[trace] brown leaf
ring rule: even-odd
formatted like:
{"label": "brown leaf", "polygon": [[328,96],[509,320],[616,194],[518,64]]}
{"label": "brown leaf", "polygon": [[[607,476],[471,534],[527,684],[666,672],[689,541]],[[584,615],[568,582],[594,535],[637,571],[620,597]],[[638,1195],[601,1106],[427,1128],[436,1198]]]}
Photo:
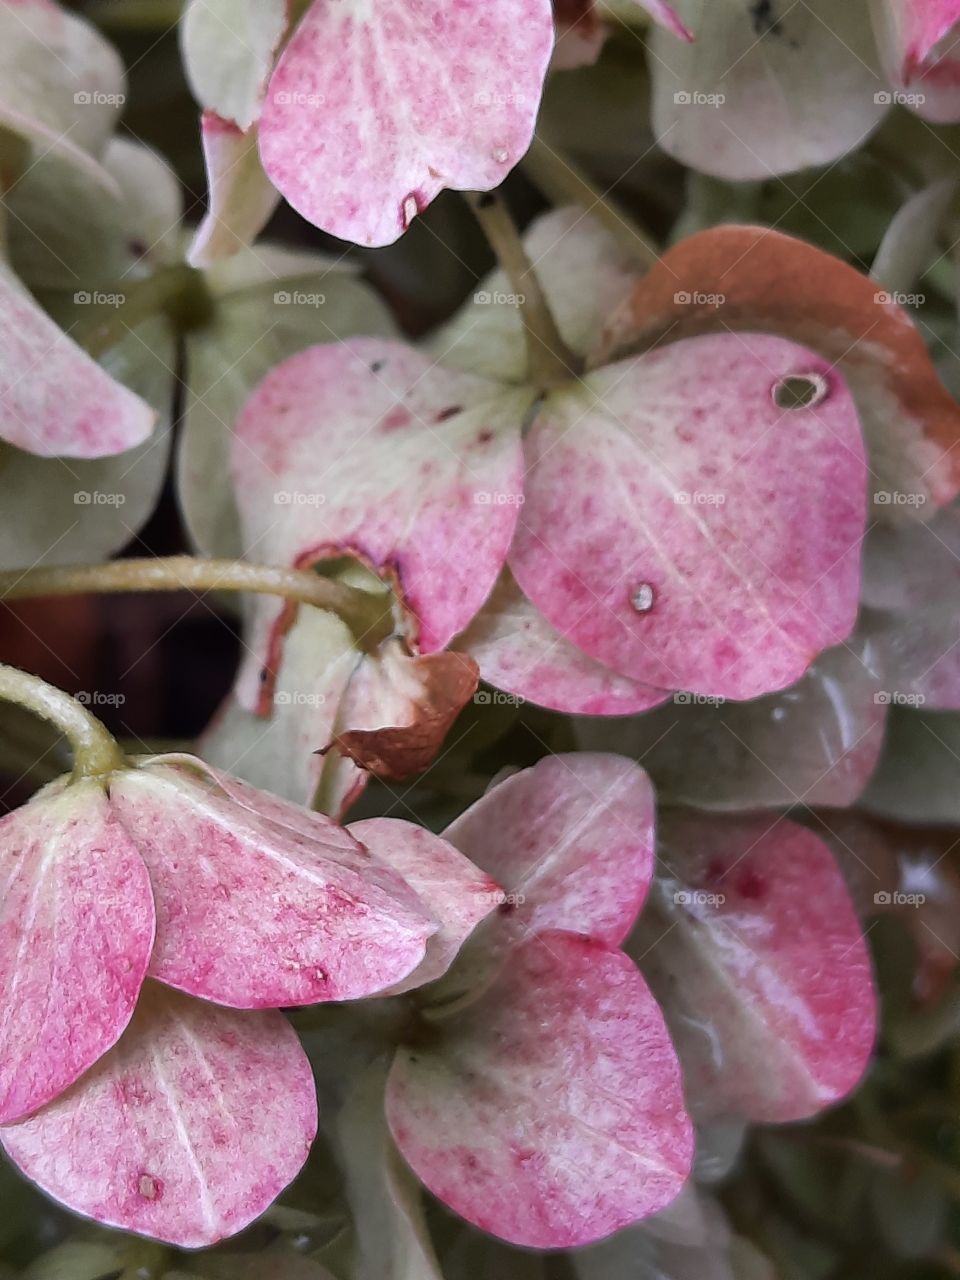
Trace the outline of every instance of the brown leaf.
{"label": "brown leaf", "polygon": [[[365,702],[383,700],[385,681],[390,683],[389,695],[395,697],[402,687],[402,697],[408,701],[402,714],[411,716],[407,722],[370,729],[348,729],[337,732],[320,754],[335,748],[361,768],[381,778],[398,781],[424,771],[433,762],[451,725],[475,691],[479,682],[479,668],[473,659],[464,654],[445,651],[423,656],[396,655],[378,668],[375,677],[371,666],[367,684],[358,695]],[[411,697],[411,681],[419,682],[420,689]],[[381,687],[374,690],[370,682],[375,679]]]}
{"label": "brown leaf", "polygon": [[929,515],[960,493],[960,407],[941,383],[924,342],[910,315],[878,284],[849,265],[807,243],[764,227],[728,225],[701,232],[677,244],[644,276],[607,325],[602,345],[603,361],[697,334],[725,331],[773,333],[805,345],[837,364],[855,397],[870,454],[873,498],[879,515]]}

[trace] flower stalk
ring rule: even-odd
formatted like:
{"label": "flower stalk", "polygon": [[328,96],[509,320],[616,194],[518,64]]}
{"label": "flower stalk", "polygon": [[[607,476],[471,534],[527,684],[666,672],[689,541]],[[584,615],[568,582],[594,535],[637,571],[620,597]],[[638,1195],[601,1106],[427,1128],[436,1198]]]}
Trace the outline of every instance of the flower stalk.
{"label": "flower stalk", "polygon": [[16,704],[54,725],[69,740],[74,756],[74,777],[102,777],[126,766],[127,761],[117,742],[101,722],[74,698],[37,677],[5,664],[0,664],[0,700]]}

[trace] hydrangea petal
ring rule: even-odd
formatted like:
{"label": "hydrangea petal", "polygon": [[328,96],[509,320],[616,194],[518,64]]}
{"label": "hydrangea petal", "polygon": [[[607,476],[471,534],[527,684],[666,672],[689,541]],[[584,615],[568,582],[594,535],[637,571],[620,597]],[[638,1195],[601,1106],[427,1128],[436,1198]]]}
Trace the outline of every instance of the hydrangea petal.
{"label": "hydrangea petal", "polygon": [[877,92],[883,82],[877,71],[878,57],[866,3],[837,5],[831,0],[810,0],[778,12],[774,5],[745,5],[739,0],[677,0],[676,9],[682,22],[696,33],[696,43],[684,43],[659,27],[651,33],[652,113],[654,130],[661,147],[681,163],[729,181],[761,179],[831,162],[857,147],[880,122],[889,105],[889,95]]}
{"label": "hydrangea petal", "polygon": [[566,929],[615,946],[629,933],[646,896],[653,867],[654,795],[647,776],[638,765],[622,757],[597,752],[553,755],[495,785],[447,828],[443,837],[501,884],[504,894],[497,918],[497,934],[510,940],[547,929]]}
{"label": "hydrangea petal", "polygon": [[939,123],[953,122],[960,118],[960,66],[955,49],[955,29],[960,19],[960,4],[955,0],[871,0],[871,8],[884,63],[892,81],[903,92],[903,102],[926,119]]}
{"label": "hydrangea petal", "polygon": [[440,921],[440,930],[428,941],[426,954],[418,969],[383,994],[396,995],[434,981],[445,973],[476,925],[492,911],[502,896],[498,884],[483,873],[447,840],[409,822],[381,816],[353,823],[346,828],[379,862],[395,869],[420,898],[432,916]]}
{"label": "hydrangea petal", "polygon": [[435,1039],[397,1053],[387,1084],[387,1116],[393,1136],[406,1160],[435,1196],[473,1224],[510,1242],[533,1248],[566,1248],[588,1243],[659,1210],[677,1196],[689,1174],[693,1145],[691,1127],[683,1105],[678,1064],[659,1009],[633,963],[621,953],[570,933],[548,932],[515,949],[494,982],[469,1007],[434,1024]]}
{"label": "hydrangea petal", "polygon": [[666,692],[622,677],[583,653],[560,634],[522,593],[509,570],[505,570],[489,599],[465,632],[455,640],[455,646],[476,660],[484,681],[525,701],[570,714],[622,716],[649,710],[669,696]]}
{"label": "hydrangea petal", "polygon": [[91,178],[109,188],[112,180],[97,160],[114,129],[125,97],[125,74],[120,56],[92,24],[49,0],[7,0],[0,8],[0,125],[31,143],[40,155],[55,154],[84,170]]}
{"label": "hydrangea petal", "polygon": [[[824,360],[791,343],[763,335],[717,334],[672,344],[590,373],[576,388],[551,393],[526,439],[528,468],[525,504],[509,562],[518,582],[535,605],[579,648],[627,677],[660,687],[745,699],[789,685],[800,677],[820,651],[845,639],[855,625],[861,541],[865,520],[865,467],[860,430],[853,403],[840,377]],[[815,393],[811,404],[782,409],[774,397],[794,377]]]}
{"label": "hydrangea petal", "polygon": [[255,123],[259,115],[276,54],[287,28],[289,0],[189,0],[184,10],[179,31],[185,69],[192,93],[205,110],[210,111],[246,130]]}
{"label": "hydrangea petal", "polygon": [[204,275],[217,303],[209,323],[186,334],[187,400],[178,456],[177,487],[181,508],[192,539],[204,554],[234,558],[241,554],[242,541],[230,473],[229,456],[233,426],[242,406],[259,381],[281,361],[311,345],[365,333],[391,337],[395,327],[381,299],[342,264],[318,254],[294,253],[268,243],[216,262]]}
{"label": "hydrangea petal", "polygon": [[[493,587],[508,551],[522,495],[522,455],[519,428],[533,393],[525,388],[510,392],[481,378],[440,370],[411,348],[370,338],[312,348],[284,362],[261,383],[244,408],[234,433],[233,471],[246,545],[268,562],[301,566],[350,553],[394,581],[416,623],[415,644],[424,654],[440,650],[472,619]],[[283,611],[270,603],[262,608],[273,620]]]}
{"label": "hydrangea petal", "polygon": [[313,3],[286,47],[273,74],[261,118],[261,152],[268,175],[292,206],[311,222],[334,235],[372,247],[393,243],[442,189],[485,190],[498,186],[529,146],[554,37],[550,0],[492,0],[480,9],[463,3],[437,8],[404,0],[351,1],[343,4]]}
{"label": "hydrangea petal", "polygon": [[921,611],[955,598],[960,587],[960,503],[954,502],[935,513],[929,521],[873,526],[864,546],[863,602],[871,607],[900,611]]}
{"label": "hydrangea petal", "polygon": [[930,710],[960,711],[960,606],[954,602],[939,607],[905,613],[871,612],[866,619],[883,673],[883,688],[879,696],[885,704],[895,703],[908,706],[923,706]]}
{"label": "hydrangea petal", "polygon": [[189,265],[202,268],[251,244],[268,222],[280,198],[264,173],[259,159],[256,128],[244,132],[233,123],[211,112],[205,112],[201,121],[201,134],[208,181],[208,209],[196,232],[188,253]]}
{"label": "hydrangea petal", "polygon": [[5,1001],[0,1023],[0,1124],[7,1124],[36,1110],[67,1088],[115,1044],[132,1016],[154,941],[155,916],[149,878],[138,851],[110,809],[104,790],[94,781],[82,781],[41,794],[0,821],[0,987]]}
{"label": "hydrangea petal", "polygon": [[349,835],[330,820],[225,778],[220,786],[210,774],[162,763],[163,758],[116,776],[111,785],[112,804],[150,869],[157,906],[157,938],[150,969],[151,976],[182,991],[232,1007],[261,1008],[358,998],[376,992],[408,975],[423,959],[427,939],[437,928],[399,876],[374,862]]}
{"label": "hydrangea petal", "polygon": [[704,1117],[734,1113],[763,1124],[806,1118],[846,1095],[859,1081],[870,1058],[875,1036],[876,1006],[868,950],[842,875],[828,847],[813,833],[785,819],[701,817],[669,811],[661,816],[660,841],[662,868],[654,895],[629,944],[660,1000],[680,1054],[688,1096]]}
{"label": "hydrangea petal", "polygon": [[876,515],[886,519],[928,517],[930,506],[948,503],[960,490],[960,408],[938,378],[923,339],[905,310],[871,279],[816,247],[768,228],[731,225],[712,228],[680,242],[640,281],[629,303],[611,320],[608,345],[621,350],[708,332],[757,331],[773,333],[808,346],[833,363],[846,380],[856,402],[868,444]]}
{"label": "hydrangea petal", "polygon": [[73,1210],[99,1222],[189,1248],[209,1245],[237,1232],[262,1213],[300,1171],[318,1128],[316,1098],[310,1065],[292,1028],[278,1011],[240,1014],[197,1001],[148,982],[127,1034],[88,1077],[30,1119],[0,1131],[0,1141],[11,1160],[43,1190]]}
{"label": "hydrangea petal", "polygon": [[617,720],[588,720],[575,725],[577,744],[582,748],[615,750],[643,762],[661,801],[720,811],[747,811],[803,804],[845,807],[854,803],[866,787],[882,750],[886,713],[882,692],[888,687],[876,641],[858,637],[818,657],[798,683],[785,690],[743,703],[700,697],[682,691],[649,715]]}
{"label": "hydrangea petal", "polygon": [[96,458],[118,453],[143,442],[153,429],[155,414],[140,398],[116,382],[47,316],[5,267],[0,266],[0,349],[4,353],[0,367],[0,438],[28,452],[43,457],[56,455],[80,458]]}

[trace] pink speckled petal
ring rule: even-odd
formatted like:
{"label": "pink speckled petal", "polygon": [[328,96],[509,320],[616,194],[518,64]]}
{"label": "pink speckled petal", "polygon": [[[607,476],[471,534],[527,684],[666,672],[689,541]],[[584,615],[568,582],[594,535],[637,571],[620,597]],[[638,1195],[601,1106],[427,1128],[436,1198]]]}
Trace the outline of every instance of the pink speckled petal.
{"label": "pink speckled petal", "polygon": [[598,752],[552,755],[494,786],[443,832],[446,839],[500,883],[505,896],[496,918],[496,935],[507,941],[546,929],[566,929],[615,946],[629,933],[646,896],[652,872],[654,836],[654,795],[646,774],[638,765],[622,757]]}
{"label": "pink speckled petal", "polygon": [[872,10],[882,57],[890,79],[904,93],[903,102],[925,118],[940,123],[955,121],[960,117],[960,62],[955,45],[955,28],[960,19],[960,3],[956,0],[873,0]]}
{"label": "pink speckled petal", "polygon": [[287,28],[289,0],[188,0],[182,16],[179,31],[185,69],[191,90],[202,107],[246,130],[257,121],[277,51]]}
{"label": "pink speckled petal", "polygon": [[438,8],[424,0],[378,0],[332,4],[319,0],[313,3],[280,58],[270,84],[261,119],[261,151],[266,171],[284,196],[308,220],[337,237],[370,246],[392,244],[411,222],[442,189],[485,190],[498,186],[528,148],[554,38],[550,0],[490,0],[481,7],[457,0]]}
{"label": "pink speckled petal", "polygon": [[[245,542],[263,562],[302,566],[353,552],[381,574],[396,580],[404,602],[414,616],[420,652],[440,650],[469,623],[493,587],[508,551],[522,497],[522,453],[519,428],[533,394],[529,389],[508,390],[486,380],[441,369],[410,347],[374,338],[361,338],[306,350],[277,366],[252,394],[236,425],[232,465]],[[274,603],[259,606],[261,618],[280,619],[284,611]]]}
{"label": "pink speckled petal", "polygon": [[330,820],[223,776],[218,780],[206,766],[189,767],[159,759],[116,777],[111,786],[112,805],[141,852],[151,874],[157,906],[157,939],[150,976],[188,993],[232,1007],[264,1008],[358,998],[374,994],[409,974],[423,959],[427,939],[438,926],[421,912],[419,900],[396,873],[375,863],[349,835]]}
{"label": "pink speckled petal", "polygon": [[519,698],[554,710],[574,714],[626,716],[647,710],[669,698],[669,693],[622,677],[588,656],[564,638],[524,596],[509,570],[505,570],[493,593],[467,630],[455,642],[455,647],[475,658],[484,681]]}
{"label": "pink speckled petal", "polygon": [[156,414],[142,399],[115,381],[51,320],[6,268],[0,266],[0,438],[29,453],[43,457],[97,458],[119,453],[145,441],[153,428]]}
{"label": "pink speckled petal", "polygon": [[691,1125],[684,1109],[678,1063],[656,1002],[630,959],[585,938],[550,931],[517,948],[493,983],[469,1008],[433,1023],[437,1039],[397,1053],[387,1086],[387,1117],[395,1139],[406,1160],[435,1196],[478,1227],[513,1243],[534,1248],[566,1248],[588,1243],[661,1209],[677,1196],[689,1174],[693,1145]]}
{"label": "pink speckled petal", "polygon": [[0,1015],[0,1125],[23,1117],[60,1094],[113,1046],[130,1020],[147,967],[154,938],[155,918],[149,879],[142,859],[110,808],[103,788],[91,781],[45,792],[0,821],[0,991],[4,1007]]}
{"label": "pink speckled petal", "polygon": [[269,220],[279,200],[278,194],[266,178],[259,159],[255,126],[244,133],[235,124],[207,111],[201,120],[202,140],[208,183],[208,209],[198,228],[188,254],[189,265],[202,268],[251,244]]}
{"label": "pink speckled petal", "polygon": [[202,1003],[148,982],[133,1020],[122,1040],[85,1079],[29,1120],[0,1130],[0,1141],[11,1160],[44,1191],[73,1210],[99,1222],[188,1248],[210,1245],[239,1231],[261,1214],[300,1171],[318,1128],[316,1098],[310,1064],[288,1022],[277,1012],[238,1013]]}
{"label": "pink speckled petal", "polygon": [[[785,687],[799,678],[820,651],[845,639],[855,625],[861,543],[865,522],[865,464],[862,438],[853,402],[841,378],[821,357],[782,339],[757,335],[721,334],[688,339],[593,372],[578,387],[552,393],[527,438],[528,474],[525,504],[511,555],[511,567],[522,589],[556,627],[583,651],[628,677],[659,687],[744,699]],[[805,378],[817,397],[806,407],[780,408],[774,398],[785,377]]]}
{"label": "pink speckled petal", "polygon": [[700,817],[669,811],[661,817],[660,852],[663,869],[628,949],[638,957],[663,1007],[683,1064],[687,1093],[698,1115],[736,1114],[761,1124],[805,1119],[845,1096],[859,1081],[871,1056],[876,1028],[876,1001],[867,946],[842,874],[827,846],[812,832],[785,819]]}
{"label": "pink speckled petal", "polygon": [[396,995],[433,981],[445,973],[475,926],[492,911],[502,897],[498,884],[483,873],[446,840],[405,820],[384,817],[361,820],[346,828],[378,861],[396,870],[421,899],[427,911],[440,922],[440,930],[428,941],[426,957],[414,972],[382,994]]}

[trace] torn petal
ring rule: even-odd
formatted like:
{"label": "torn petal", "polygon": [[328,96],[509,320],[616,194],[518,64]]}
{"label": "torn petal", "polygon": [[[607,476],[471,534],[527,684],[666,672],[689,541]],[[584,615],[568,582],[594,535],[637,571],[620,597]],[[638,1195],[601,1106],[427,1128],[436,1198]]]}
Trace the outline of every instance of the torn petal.
{"label": "torn petal", "polygon": [[316,1098],[310,1065],[291,1026],[279,1012],[238,1013],[197,1001],[147,982],[132,1023],[118,1045],[83,1081],[30,1119],[0,1130],[0,1140],[8,1156],[27,1177],[70,1209],[99,1222],[187,1248],[205,1247],[236,1233],[260,1215],[300,1171],[318,1128]]}
{"label": "torn petal", "polygon": [[[533,393],[525,388],[509,391],[486,380],[446,371],[403,344],[363,338],[309,349],[285,361],[268,375],[249,399],[236,426],[232,464],[245,544],[266,562],[302,567],[351,553],[392,582],[412,617],[413,643],[424,654],[440,650],[471,620],[494,585],[512,539],[523,490],[520,427]],[[282,608],[262,604],[261,616],[279,620]]]}
{"label": "torn petal", "polygon": [[147,968],[154,939],[155,918],[149,876],[136,848],[111,809],[101,785],[85,779],[68,785],[58,783],[0,821],[0,982],[5,1008],[0,1024],[0,1124],[8,1124],[38,1109],[69,1087],[116,1043],[131,1017]]}
{"label": "torn petal", "polygon": [[[800,677],[820,651],[847,638],[856,620],[861,542],[865,523],[865,466],[860,428],[851,397],[836,372],[820,357],[775,337],[727,333],[678,342],[590,373],[578,386],[549,395],[526,440],[528,466],[525,507],[510,557],[513,573],[532,602],[578,648],[628,678],[662,688],[745,699],[789,685]],[[783,400],[793,387],[803,388],[803,398]]]}
{"label": "torn petal", "polygon": [[397,874],[375,863],[352,837],[331,821],[223,775],[217,780],[207,766],[167,763],[162,757],[116,776],[111,783],[111,803],[148,865],[157,905],[157,938],[150,969],[151,977],[190,994],[238,1009],[276,1007],[366,997],[403,978],[419,964],[437,924],[423,913],[418,899]]}
{"label": "torn petal", "polygon": [[286,47],[271,79],[261,119],[261,152],[267,173],[289,203],[309,221],[335,236],[372,247],[393,243],[442,189],[487,190],[497,186],[528,149],[554,38],[550,0],[491,0],[481,8],[453,5],[427,11],[398,0],[377,0],[369,5],[313,3]]}
{"label": "torn petal", "polygon": [[631,960],[583,937],[550,931],[513,950],[508,964],[474,1004],[437,1024],[437,1039],[397,1053],[387,1084],[387,1116],[393,1136],[406,1160],[434,1195],[474,1225],[512,1243],[533,1248],[568,1248],[592,1242],[667,1205],[678,1195],[690,1171],[694,1139],[682,1099],[679,1065],[657,1005]]}

